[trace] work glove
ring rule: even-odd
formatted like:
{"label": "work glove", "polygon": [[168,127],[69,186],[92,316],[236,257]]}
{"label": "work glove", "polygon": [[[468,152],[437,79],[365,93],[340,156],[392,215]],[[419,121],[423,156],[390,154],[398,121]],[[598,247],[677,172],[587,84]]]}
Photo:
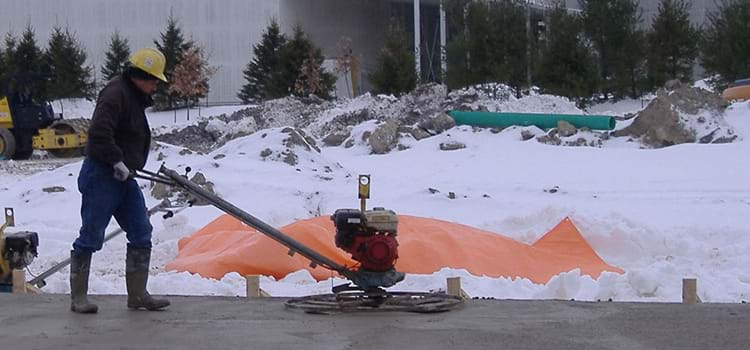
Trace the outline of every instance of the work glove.
{"label": "work glove", "polygon": [[114,172],[113,177],[114,175],[114,178],[120,181],[125,181],[131,176],[131,172],[129,168],[121,161],[120,161],[113,166]]}

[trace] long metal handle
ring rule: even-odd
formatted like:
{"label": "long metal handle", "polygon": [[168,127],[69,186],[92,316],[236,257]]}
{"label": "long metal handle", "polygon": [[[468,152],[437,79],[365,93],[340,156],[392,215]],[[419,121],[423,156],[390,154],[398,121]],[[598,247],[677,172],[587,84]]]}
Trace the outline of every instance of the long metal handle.
{"label": "long metal handle", "polygon": [[[61,270],[70,264],[71,259],[68,257],[51,268],[45,271],[28,282],[30,284],[42,289],[46,284],[45,279]],[[163,201],[147,210],[148,217],[152,216],[156,213],[170,206],[169,201]],[[124,232],[123,228],[119,228],[105,235],[104,242],[106,242],[110,240]],[[186,207],[181,207],[176,212],[183,211]]]}
{"label": "long metal handle", "polygon": [[219,209],[252,227],[290,249],[290,254],[294,253],[298,253],[312,261],[311,266],[320,265],[326,268],[333,270],[350,279],[356,278],[356,273],[348,268],[333,261],[299,242],[257,218],[230,203],[216,195],[209,192],[185,178],[177,172],[162,165],[158,173],[163,174],[192,194],[198,196],[212,204]]}

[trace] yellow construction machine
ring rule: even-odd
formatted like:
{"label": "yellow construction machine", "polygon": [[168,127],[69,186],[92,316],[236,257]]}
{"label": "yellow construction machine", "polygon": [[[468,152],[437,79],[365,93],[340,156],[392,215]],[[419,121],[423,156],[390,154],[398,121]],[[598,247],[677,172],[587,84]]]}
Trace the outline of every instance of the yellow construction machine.
{"label": "yellow construction machine", "polygon": [[26,159],[30,158],[34,150],[45,150],[57,157],[64,158],[81,155],[86,143],[89,120],[80,118],[76,119],[64,119],[62,115],[54,113],[51,105],[48,101],[41,99],[36,91],[39,86],[38,82],[45,79],[43,75],[26,73],[13,75],[6,81],[0,82],[0,159]]}

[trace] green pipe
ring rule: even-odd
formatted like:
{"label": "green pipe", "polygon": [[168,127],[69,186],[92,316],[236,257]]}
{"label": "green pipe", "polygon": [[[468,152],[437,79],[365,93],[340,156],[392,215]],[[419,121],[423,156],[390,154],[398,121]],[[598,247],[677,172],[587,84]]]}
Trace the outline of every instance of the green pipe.
{"label": "green pipe", "polygon": [[529,126],[533,125],[543,129],[548,129],[557,127],[558,121],[563,120],[568,122],[577,128],[586,127],[590,129],[603,130],[611,130],[615,128],[616,122],[612,116],[598,115],[549,114],[543,113],[502,113],[455,111],[449,113],[457,125],[467,125],[483,127],[498,127],[503,128],[516,125],[521,126]]}

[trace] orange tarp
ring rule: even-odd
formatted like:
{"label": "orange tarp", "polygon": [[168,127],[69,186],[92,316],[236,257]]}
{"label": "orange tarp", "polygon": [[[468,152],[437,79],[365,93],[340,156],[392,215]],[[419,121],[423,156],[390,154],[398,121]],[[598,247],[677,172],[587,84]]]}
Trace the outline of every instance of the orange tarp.
{"label": "orange tarp", "polygon": [[[496,277],[527,278],[536,283],[544,283],[557,274],[580,267],[582,273],[596,278],[604,271],[623,273],[621,269],[609,265],[601,259],[585,240],[570,219],[566,218],[535,243],[528,245],[503,236],[464,225],[434,219],[403,215],[399,215],[398,233],[399,253],[396,270],[407,273],[430,274],[445,267],[465,269],[474,275]],[[290,258],[286,247],[230,216],[223,215],[188,237],[180,239],[178,246],[179,252],[177,258],[166,265],[166,270],[187,271],[206,277],[219,279],[231,271],[243,275],[256,274],[273,276],[279,279],[294,271],[306,269],[318,280],[330,278],[333,273],[320,267],[310,269],[309,260],[297,254]],[[279,230],[341,265],[354,266],[354,262],[346,252],[337,248],[334,243],[335,229],[328,215],[295,222]]]}

